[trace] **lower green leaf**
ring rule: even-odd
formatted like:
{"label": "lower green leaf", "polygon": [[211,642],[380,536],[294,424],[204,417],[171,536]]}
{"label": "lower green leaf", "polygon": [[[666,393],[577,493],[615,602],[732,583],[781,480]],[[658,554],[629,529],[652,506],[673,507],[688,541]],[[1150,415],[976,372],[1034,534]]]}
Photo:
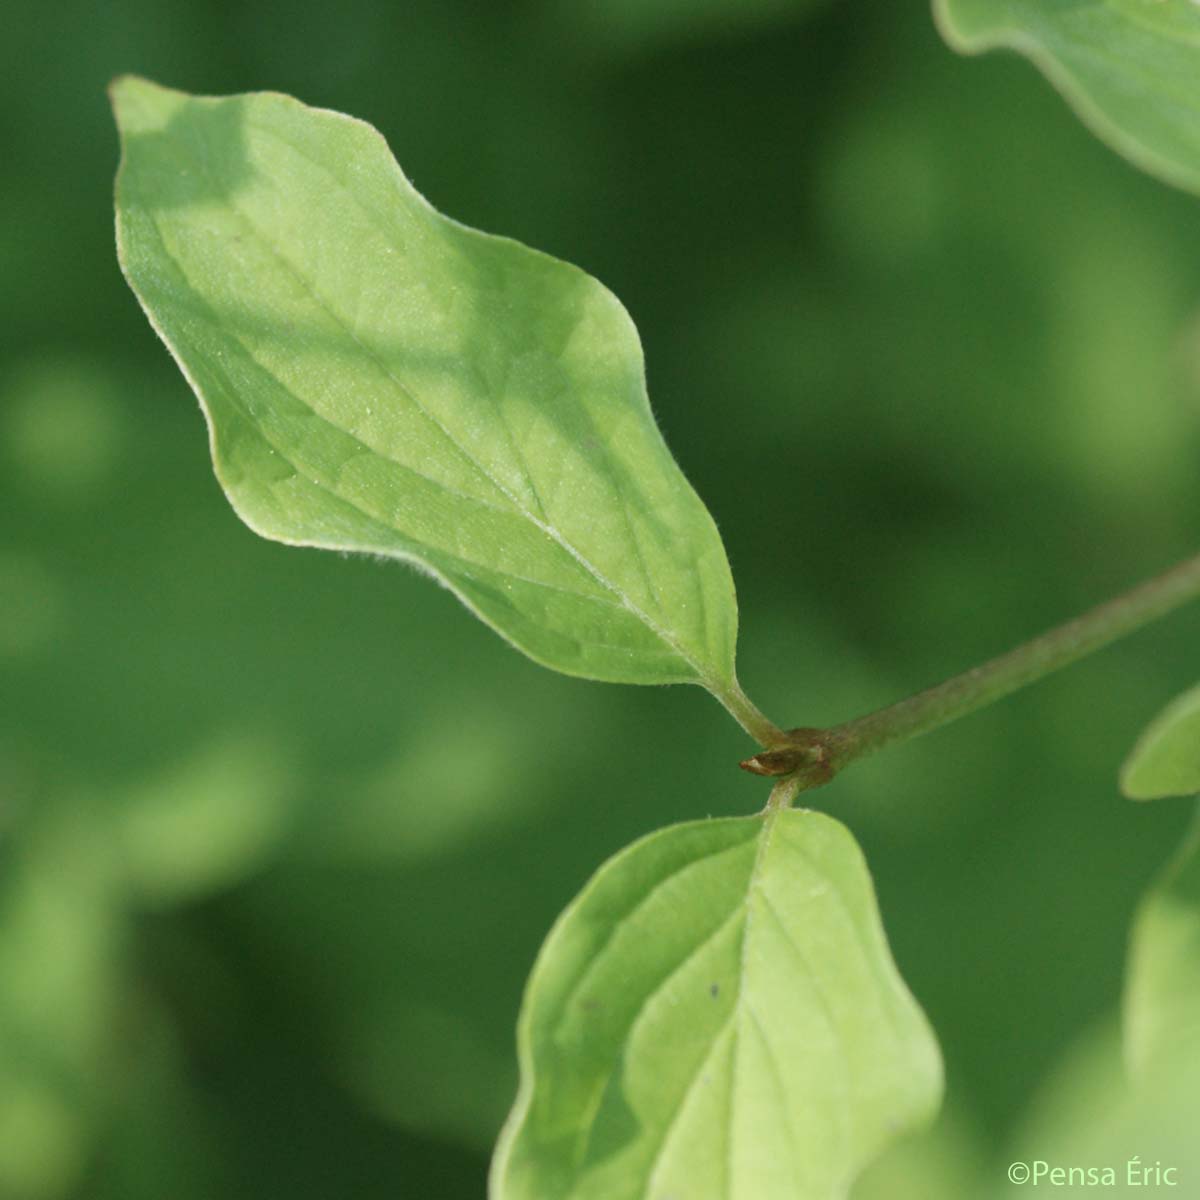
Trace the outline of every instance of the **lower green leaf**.
{"label": "lower green leaf", "polygon": [[562,916],[543,947],[529,982],[518,1029],[522,1087],[493,1162],[491,1196],[498,1200],[829,1200],[845,1196],[857,1173],[898,1133],[931,1117],[940,1100],[943,1073],[936,1041],[891,959],[862,853],[848,831],[835,820],[815,812],[784,810],[757,817],[696,822],[660,830],[609,860]]}

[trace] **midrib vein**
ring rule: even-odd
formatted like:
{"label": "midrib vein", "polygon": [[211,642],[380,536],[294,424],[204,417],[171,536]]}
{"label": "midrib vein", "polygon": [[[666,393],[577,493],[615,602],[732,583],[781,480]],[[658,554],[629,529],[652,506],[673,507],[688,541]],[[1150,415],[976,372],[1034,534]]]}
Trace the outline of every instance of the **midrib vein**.
{"label": "midrib vein", "polygon": [[[779,816],[778,810],[772,809],[764,817],[754,861],[747,884],[743,905],[745,915],[739,964],[738,989],[732,1011],[740,1016],[743,1007],[745,984],[748,969],[749,949],[754,923],[751,908],[755,890],[760,886],[760,877]],[[733,1117],[737,1102],[742,1041],[740,1037],[735,1043],[730,1071],[730,1099],[728,1111],[729,1128],[726,1139],[726,1176],[731,1197],[736,1175],[735,1126]]]}
{"label": "midrib vein", "polygon": [[778,813],[772,810],[764,819],[754,860],[747,882],[745,894],[719,929],[725,928],[734,917],[741,917],[742,923],[737,992],[729,1012],[716,1033],[703,1060],[687,1083],[683,1095],[660,1138],[648,1172],[642,1200],[652,1200],[650,1191],[661,1170],[669,1140],[705,1067],[712,1057],[720,1040],[732,1029],[734,1037],[730,1070],[730,1102],[728,1114],[730,1125],[726,1135],[726,1167],[727,1187],[731,1189],[734,1176],[734,1160],[732,1115],[736,1106],[737,1070],[741,1047],[740,1024],[744,1011],[750,1011],[744,995],[751,927],[751,905],[771,839]]}

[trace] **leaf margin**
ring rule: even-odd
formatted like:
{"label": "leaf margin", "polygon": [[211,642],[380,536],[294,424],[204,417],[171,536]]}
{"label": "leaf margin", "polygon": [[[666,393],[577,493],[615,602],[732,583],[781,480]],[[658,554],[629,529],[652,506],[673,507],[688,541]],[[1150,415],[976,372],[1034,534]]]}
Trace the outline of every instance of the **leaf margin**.
{"label": "leaf margin", "polygon": [[961,28],[954,13],[956,0],[932,0],[933,21],[939,33],[948,46],[962,55],[978,56],[994,50],[1010,50],[1028,60],[1044,76],[1090,133],[1137,169],[1183,191],[1200,194],[1200,161],[1193,166],[1177,161],[1149,147],[1138,137],[1129,133],[1096,102],[1052,51],[1026,30],[1001,23],[991,29],[969,32]]}

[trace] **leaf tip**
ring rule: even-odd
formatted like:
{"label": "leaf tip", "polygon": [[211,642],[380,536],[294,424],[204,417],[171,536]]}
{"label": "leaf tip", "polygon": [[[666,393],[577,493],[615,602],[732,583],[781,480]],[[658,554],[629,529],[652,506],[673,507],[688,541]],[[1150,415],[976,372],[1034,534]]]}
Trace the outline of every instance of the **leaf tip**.
{"label": "leaf tip", "polygon": [[1135,779],[1131,780],[1129,771],[1123,770],[1120,775],[1118,781],[1119,790],[1125,799],[1139,803],[1144,803],[1160,797],[1148,793],[1139,787]]}
{"label": "leaf tip", "polygon": [[117,124],[123,134],[151,132],[162,129],[186,98],[184,94],[133,74],[121,74],[109,83],[107,90]]}

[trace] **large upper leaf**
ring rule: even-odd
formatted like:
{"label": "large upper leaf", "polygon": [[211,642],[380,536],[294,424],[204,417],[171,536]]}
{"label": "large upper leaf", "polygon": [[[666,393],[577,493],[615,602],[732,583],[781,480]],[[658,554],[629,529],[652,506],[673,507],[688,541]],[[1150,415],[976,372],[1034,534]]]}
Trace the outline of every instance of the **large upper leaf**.
{"label": "large upper leaf", "polygon": [[935,15],[948,42],[967,53],[1008,46],[1030,56],[1054,83],[1095,133],[1140,167],[1182,187],[1200,191],[1200,7],[1192,0],[934,0]]}
{"label": "large upper leaf", "polygon": [[522,1087],[493,1164],[492,1200],[828,1200],[845,1195],[856,1173],[899,1131],[928,1117],[941,1095],[941,1067],[936,1043],[890,958],[862,854],[845,828],[825,815],[784,810],[761,818],[715,820],[671,827],[638,842],[605,865],[561,917],[541,952],[528,986],[519,1026]]}
{"label": "large upper leaf", "polygon": [[733,690],[736,599],[716,527],[667,451],[648,406],[638,334],[623,307],[601,284],[575,268],[514,243],[465,228],[435,212],[408,183],[378,132],[362,122],[273,94],[198,99],[130,77],[112,88],[124,152],[117,185],[118,248],[125,275],[200,399],[208,421],[216,474],[239,515],[259,534],[287,543],[376,553],[419,563],[446,584],[477,614],[537,661],[570,673],[628,682],[700,681],[723,695]]}
{"label": "large upper leaf", "polygon": [[[1143,1075],[1167,1064],[1190,1060],[1200,1079],[1200,809],[1195,824],[1178,856],[1143,900],[1133,928],[1125,996],[1125,1036],[1127,1057],[1133,1067]],[[1200,1117],[1200,1094],[1193,1109]]]}
{"label": "large upper leaf", "polygon": [[1177,698],[1147,727],[1123,767],[1121,775],[1122,790],[1131,798],[1141,800],[1200,793],[1200,688],[1196,688]]}

